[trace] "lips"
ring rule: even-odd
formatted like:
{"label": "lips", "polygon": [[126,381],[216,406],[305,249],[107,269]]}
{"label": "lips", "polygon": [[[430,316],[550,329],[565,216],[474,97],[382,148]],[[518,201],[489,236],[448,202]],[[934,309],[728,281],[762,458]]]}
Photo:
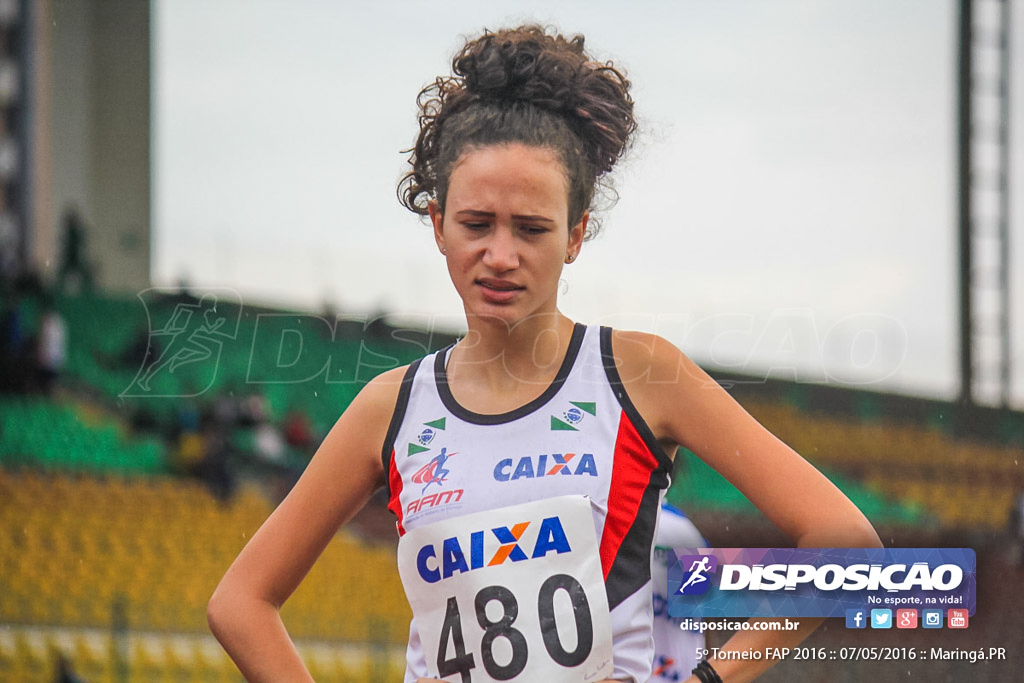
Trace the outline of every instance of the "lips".
{"label": "lips", "polygon": [[504,303],[513,299],[519,292],[524,290],[525,288],[512,281],[492,278],[482,278],[475,281],[485,300],[494,303]]}

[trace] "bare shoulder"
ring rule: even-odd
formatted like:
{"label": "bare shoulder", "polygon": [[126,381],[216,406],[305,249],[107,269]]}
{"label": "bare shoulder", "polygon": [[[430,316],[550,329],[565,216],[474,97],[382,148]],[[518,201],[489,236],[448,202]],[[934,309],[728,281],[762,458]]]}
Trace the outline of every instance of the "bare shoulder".
{"label": "bare shoulder", "polygon": [[621,330],[612,330],[612,350],[621,379],[625,383],[634,385],[676,383],[680,380],[680,372],[690,366],[696,367],[679,348],[661,336],[645,332]]}
{"label": "bare shoulder", "polygon": [[406,365],[386,371],[378,375],[368,382],[353,401],[352,406],[358,406],[361,411],[377,414],[387,413],[389,420],[398,398],[403,383],[410,366]]}
{"label": "bare shoulder", "polygon": [[685,407],[700,397],[701,390],[717,384],[676,346],[659,335],[636,331],[612,330],[611,349],[619,376],[626,393],[657,437],[668,446],[672,444],[680,445],[677,427],[680,415],[685,413]]}
{"label": "bare shoulder", "polygon": [[677,399],[690,392],[719,385],[674,344],[660,336],[644,332],[612,330],[612,351],[620,378],[627,391],[635,400],[648,393],[664,396],[668,393]]}
{"label": "bare shoulder", "polygon": [[377,455],[384,442],[409,366],[403,366],[382,373],[374,378],[364,386],[338,420],[325,442],[341,439],[349,446],[358,445],[360,451],[369,455]]}

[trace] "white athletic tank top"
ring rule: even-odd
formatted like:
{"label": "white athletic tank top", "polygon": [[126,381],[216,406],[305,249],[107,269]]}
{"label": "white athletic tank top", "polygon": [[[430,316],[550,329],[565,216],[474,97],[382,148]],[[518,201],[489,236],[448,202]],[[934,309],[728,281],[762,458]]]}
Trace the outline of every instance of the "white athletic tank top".
{"label": "white athletic tank top", "polygon": [[[650,678],[653,657],[651,564],[654,533],[661,494],[668,485],[671,462],[625,393],[611,353],[611,329],[576,325],[565,357],[553,382],[538,398],[508,413],[493,415],[473,413],[457,403],[448,387],[445,366],[451,346],[412,363],[405,376],[382,452],[388,491],[388,508],[396,515],[399,534],[434,521],[551,497],[582,494],[590,497],[612,623],[615,679],[644,683]],[[415,624],[411,625],[405,681],[412,682],[428,673]]]}

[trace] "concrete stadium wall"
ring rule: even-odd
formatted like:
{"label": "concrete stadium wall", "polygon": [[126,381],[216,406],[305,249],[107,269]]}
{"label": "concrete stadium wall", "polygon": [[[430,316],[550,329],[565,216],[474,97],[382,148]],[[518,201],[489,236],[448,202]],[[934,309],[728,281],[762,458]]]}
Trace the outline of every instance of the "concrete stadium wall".
{"label": "concrete stadium wall", "polygon": [[68,209],[76,208],[85,224],[86,259],[94,266],[97,286],[111,291],[134,292],[149,286],[151,193],[150,170],[150,4],[143,0],[50,0],[49,9],[49,107],[50,190],[46,201],[52,226],[39,226],[39,231],[55,230],[51,253],[35,253],[37,268],[51,278],[59,268],[62,222]]}

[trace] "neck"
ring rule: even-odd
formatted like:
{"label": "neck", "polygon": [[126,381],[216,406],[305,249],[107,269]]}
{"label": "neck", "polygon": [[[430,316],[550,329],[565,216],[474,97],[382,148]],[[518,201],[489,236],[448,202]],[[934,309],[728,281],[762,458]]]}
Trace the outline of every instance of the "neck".
{"label": "neck", "polygon": [[568,348],[575,323],[557,311],[548,314],[536,315],[510,326],[506,321],[471,316],[468,320],[468,333],[453,351],[452,361],[458,364],[460,372],[480,373],[500,382],[504,374],[509,380],[531,382],[553,378],[559,368]]}

